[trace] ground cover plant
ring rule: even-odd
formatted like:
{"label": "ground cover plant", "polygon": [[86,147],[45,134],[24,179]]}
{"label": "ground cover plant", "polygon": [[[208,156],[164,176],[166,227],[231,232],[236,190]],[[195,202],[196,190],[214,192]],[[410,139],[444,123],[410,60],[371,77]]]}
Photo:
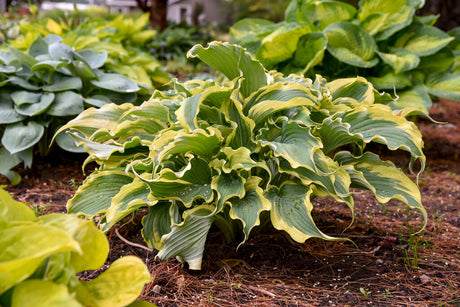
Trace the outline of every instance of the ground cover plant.
{"label": "ground cover plant", "polygon": [[68,129],[78,144],[84,147],[89,155],[85,163],[96,162],[100,167],[87,178],[67,205],[68,212],[98,219],[99,228],[107,231],[126,216],[144,207],[148,210],[143,219],[143,237],[149,247],[159,250],[158,257],[164,260],[175,256],[188,264],[191,269],[200,269],[207,234],[213,223],[222,230],[228,241],[238,240],[241,246],[257,226],[270,224],[276,229],[285,231],[295,241],[301,243],[313,237],[329,240],[344,239],[329,236],[318,229],[312,217],[312,199],[329,197],[348,206],[353,215],[354,209],[353,188],[370,191],[380,204],[396,199],[420,211],[426,224],[426,212],[422,205],[419,187],[390,161],[383,160],[368,146],[371,142],[393,150],[406,151],[411,157],[409,164],[410,171],[418,163],[418,177],[425,168],[425,156],[422,151],[423,143],[417,127],[402,116],[393,114],[391,108],[381,103],[391,98],[380,93],[364,78],[341,79],[329,82],[318,75],[314,81],[298,75],[283,76],[275,71],[267,72],[264,67],[240,46],[214,41],[205,48],[198,44],[188,53],[192,57],[197,57],[227,77],[222,82],[193,80],[182,83],[174,82],[170,90],[155,92],[150,100],[137,107],[131,104],[111,105],[85,111],[61,129]]}
{"label": "ground cover plant", "polygon": [[230,29],[231,41],[244,46],[268,68],[276,69],[284,73],[300,73],[311,78],[318,73],[331,80],[336,78],[362,76],[371,81],[376,89],[394,93],[399,98],[391,105],[393,109],[402,111],[405,115],[420,114],[427,114],[432,104],[431,96],[460,101],[460,65],[460,44],[458,27],[447,33],[433,26],[437,16],[415,16],[416,10],[424,5],[424,1],[416,0],[387,1],[383,0],[360,0],[358,8],[342,1],[293,0],[285,12],[285,20],[279,23],[275,23],[261,19],[246,19],[239,21]]}
{"label": "ground cover plant", "polygon": [[37,217],[34,211],[25,204],[15,201],[4,189],[0,187],[0,306],[6,306],[102,306],[126,306],[135,301],[142,291],[144,285],[151,281],[150,274],[142,260],[133,256],[122,257],[114,262],[107,270],[91,281],[80,280],[77,274],[83,271],[99,269],[104,264],[109,252],[109,244],[106,236],[89,221],[70,215],[56,213]]}
{"label": "ground cover plant", "polygon": [[[106,61],[108,53],[102,52],[98,53],[90,49],[83,49],[76,51],[62,42],[61,36],[49,35],[44,38],[39,36],[32,43],[26,53],[12,47],[0,52],[0,94],[2,98],[0,102],[0,131],[2,148],[0,150],[0,172],[8,177],[13,184],[19,183],[20,177],[12,168],[22,162],[29,167],[32,163],[34,151],[38,146],[38,153],[42,156],[46,155],[49,150],[50,139],[55,133],[58,128],[88,107],[99,107],[107,103],[117,103],[129,101],[135,103],[138,99],[142,100],[150,94],[151,90],[120,74],[106,73],[100,69]],[[75,152],[82,152],[66,134],[61,134],[57,139],[57,144],[64,150]]]}

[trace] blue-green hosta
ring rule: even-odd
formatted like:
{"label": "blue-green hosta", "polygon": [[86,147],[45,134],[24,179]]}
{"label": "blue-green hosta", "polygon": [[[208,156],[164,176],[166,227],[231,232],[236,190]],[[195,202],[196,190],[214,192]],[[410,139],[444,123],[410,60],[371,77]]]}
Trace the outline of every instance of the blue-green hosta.
{"label": "blue-green hosta", "polygon": [[189,56],[197,57],[226,76],[223,82],[193,80],[182,83],[175,82],[169,91],[156,91],[150,99],[139,106],[129,104],[104,106],[99,109],[86,110],[63,128],[69,128],[77,143],[85,147],[89,155],[87,162],[96,161],[101,167],[88,177],[67,205],[68,211],[90,217],[101,216],[99,226],[105,231],[126,216],[142,207],[147,207],[148,211],[143,220],[143,236],[149,247],[159,250],[158,256],[163,260],[175,256],[189,264],[192,269],[200,268],[206,237],[212,224],[216,224],[230,240],[246,241],[253,228],[261,224],[261,216],[267,216],[275,228],[286,231],[296,242],[303,242],[312,236],[328,240],[339,240],[320,231],[312,218],[313,198],[329,196],[353,209],[352,188],[370,190],[381,203],[396,199],[420,211],[426,220],[418,186],[391,162],[381,160],[377,154],[367,151],[369,143],[380,143],[392,150],[403,150],[411,155],[410,169],[417,160],[422,172],[425,165],[421,135],[414,124],[393,113],[390,107],[377,103],[389,97],[379,94],[364,78],[341,79],[327,83],[320,75],[314,81],[297,75],[283,76],[275,71],[267,72],[262,65],[240,46],[213,41],[207,48],[197,45],[189,51]]}
{"label": "blue-green hosta", "polygon": [[52,307],[73,306],[117,307],[127,306],[136,300],[146,283],[151,281],[149,272],[142,260],[133,256],[127,256],[114,261],[107,270],[91,281],[79,280],[76,274],[88,270],[95,270],[103,266],[109,252],[109,246],[106,236],[90,221],[81,219],[73,215],[53,214],[36,217],[34,213],[27,205],[13,200],[7,192],[0,188],[0,306],[20,307],[45,306]]}
{"label": "blue-green hosta", "polygon": [[425,3],[421,0],[360,0],[358,9],[344,2],[328,0],[293,0],[287,9],[285,20],[277,24],[259,19],[245,19],[236,23],[230,30],[231,40],[245,47],[261,61],[267,68],[276,69],[285,73],[300,73],[312,78],[316,74],[320,74],[327,78],[352,77],[359,75],[368,78],[377,90],[395,91],[399,99],[388,104],[395,110],[400,110],[405,115],[428,114],[431,104],[430,95],[460,101],[460,72],[458,63],[460,59],[460,41],[458,28],[446,33],[433,26],[437,16],[415,16],[415,11]]}
{"label": "blue-green hosta", "polygon": [[[0,173],[8,177],[12,184],[17,184],[20,180],[19,174],[11,169],[22,161],[27,168],[31,166],[34,148],[38,145],[41,156],[46,155],[50,138],[60,126],[76,116],[86,108],[93,106],[99,107],[107,103],[134,102],[139,99],[139,94],[151,95],[151,91],[134,81],[120,74],[105,73],[100,69],[106,61],[108,53],[98,53],[91,49],[85,49],[77,51],[63,43],[61,37],[54,35],[50,35],[44,38],[37,37],[25,53],[11,47],[7,50],[0,51],[0,132],[2,149],[0,147]],[[57,144],[66,151],[82,151],[75,147],[73,140],[63,133],[58,138]]]}

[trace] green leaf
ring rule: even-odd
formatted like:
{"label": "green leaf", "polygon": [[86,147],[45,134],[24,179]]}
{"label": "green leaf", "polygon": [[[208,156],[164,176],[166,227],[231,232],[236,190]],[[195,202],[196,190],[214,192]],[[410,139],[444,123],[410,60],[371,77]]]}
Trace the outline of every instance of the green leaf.
{"label": "green leaf", "polygon": [[460,80],[460,72],[455,73],[443,72],[429,75],[426,80],[425,85],[428,92],[433,95],[457,101],[460,101],[460,86],[459,88]]}
{"label": "green leaf", "polygon": [[353,165],[354,169],[347,168],[352,178],[352,185],[357,187],[366,189],[372,191],[377,199],[381,203],[386,203],[393,198],[401,201],[413,208],[417,208],[422,213],[426,226],[427,218],[427,214],[422,205],[421,196],[418,186],[407,177],[402,170],[396,168],[392,162],[386,161],[382,161],[377,155],[368,152],[361,156],[357,157],[352,156],[351,153],[342,151],[336,154],[335,159],[341,163]]}
{"label": "green leaf", "polygon": [[382,0],[360,0],[359,3],[360,8],[357,17],[360,22],[362,27],[378,41],[382,41],[388,38],[393,34],[411,24],[415,11],[415,5],[418,1],[410,0],[396,0],[392,1]]}
{"label": "green leaf", "polygon": [[337,101],[343,100],[349,98],[353,98],[359,103],[369,105],[374,103],[374,89],[373,85],[364,78],[359,77],[357,78],[343,78],[332,81],[326,84],[327,89],[329,90],[333,100],[333,103],[337,103]]}
{"label": "green leaf", "polygon": [[112,198],[119,193],[123,186],[132,182],[134,179],[123,171],[115,170],[107,170],[91,174],[78,189],[75,196],[67,202],[67,209],[68,213],[76,213],[83,214],[89,217],[93,217],[98,214],[105,213],[110,207]]}
{"label": "green leaf", "polygon": [[320,151],[322,144],[320,139],[312,135],[309,127],[300,127],[297,123],[293,122],[284,125],[281,134],[273,140],[265,133],[262,134],[259,139],[262,146],[266,146],[271,148],[275,156],[282,157],[288,161],[294,168],[302,166],[311,169],[316,170],[316,166],[313,157],[316,151]]}
{"label": "green leaf", "polygon": [[328,26],[328,25],[336,22],[347,21],[353,18],[357,11],[353,6],[347,3],[336,1],[303,1],[298,10],[296,19],[298,23],[303,24],[308,24],[318,26],[322,30]]}
{"label": "green leaf", "polygon": [[76,274],[77,273],[87,270],[95,270],[100,268],[106,261],[109,251],[109,244],[105,234],[95,227],[92,221],[79,218],[77,216],[69,214],[47,214],[36,219],[43,224],[53,226],[64,230],[73,237],[75,241],[77,241],[81,249],[81,253],[72,252],[70,262]]}
{"label": "green leaf", "polygon": [[58,60],[66,60],[70,61],[74,60],[74,51],[72,48],[65,44],[60,42],[54,42],[49,45],[49,54],[53,59]]}
{"label": "green leaf", "polygon": [[429,111],[432,105],[432,101],[429,95],[426,90],[423,86],[417,86],[405,90],[397,93],[397,98],[388,104],[393,110],[400,110],[399,115],[406,117],[412,115],[422,115],[429,116]]}
{"label": "green leaf", "polygon": [[402,89],[407,87],[412,86],[412,79],[410,73],[402,73],[398,74],[392,73],[388,73],[382,76],[374,77],[368,77],[368,80],[373,84],[376,89],[383,90],[393,90]]}
{"label": "green leaf", "polygon": [[263,29],[264,27],[274,25],[272,21],[267,20],[258,18],[247,18],[240,20],[233,24],[229,31],[230,35],[230,41],[235,41],[240,40],[245,37],[260,29]]}
{"label": "green leaf", "polygon": [[378,58],[375,57],[376,44],[372,37],[368,33],[358,26],[349,22],[338,22],[328,26],[324,31],[327,37],[328,43],[327,50],[336,58],[340,61],[353,66],[368,68],[375,66],[378,62]]}
{"label": "green leaf", "polygon": [[188,263],[191,270],[201,270],[202,257],[205,243],[208,232],[215,218],[211,214],[214,210],[213,206],[205,205],[201,205],[188,210],[183,213],[183,222],[179,224],[173,224],[170,233],[163,235],[161,241],[164,247],[157,255],[161,260],[165,260],[175,256],[179,259]]}
{"label": "green leaf", "polygon": [[[44,113],[50,106],[53,103],[55,95],[52,93],[39,94],[39,101],[34,101],[37,96],[27,95],[25,100],[21,100],[22,93],[34,94],[33,93],[23,92],[14,92],[11,96],[15,103],[15,108],[18,113],[22,115],[29,116],[35,116]],[[29,100],[26,98],[32,98]]]}
{"label": "green leaf", "polygon": [[256,55],[257,57],[265,67],[270,68],[278,63],[291,58],[296,50],[300,38],[304,35],[313,31],[312,26],[301,25],[294,23],[287,24],[283,24],[276,30],[264,38],[261,43],[261,46],[258,50]]}
{"label": "green leaf", "polygon": [[223,172],[219,175],[214,178],[212,182],[212,188],[217,192],[218,198],[215,211],[212,213],[218,213],[223,210],[224,205],[230,198],[235,197],[243,198],[245,195],[245,181],[236,171],[232,171],[228,173]]}
{"label": "green leaf", "polygon": [[36,219],[34,212],[26,205],[13,199],[11,195],[6,191],[0,187],[0,230],[3,229],[2,224],[10,223],[17,221],[32,221]]}
{"label": "green leaf", "polygon": [[1,141],[2,145],[12,154],[18,153],[35,145],[42,137],[44,133],[44,127],[37,122],[33,121],[29,121],[26,125],[22,122],[6,125]]}
{"label": "green leaf", "polygon": [[38,86],[31,84],[27,81],[22,78],[15,76],[11,76],[8,80],[9,83],[31,91],[35,91],[41,89]]}
{"label": "green leaf", "polygon": [[0,248],[3,252],[0,255],[0,270],[2,273],[0,276],[0,293],[4,292],[18,283],[24,280],[31,275],[44,259],[50,255],[62,251],[72,251],[81,252],[79,245],[69,234],[64,231],[54,227],[45,225],[29,224],[24,224],[0,230]]}
{"label": "green leaf", "polygon": [[85,50],[80,50],[74,53],[76,58],[81,60],[88,64],[90,68],[95,69],[102,67],[106,61],[108,56],[106,52],[96,53],[94,50],[90,49],[83,49]]}
{"label": "green leaf", "polygon": [[4,93],[0,93],[0,100],[1,98],[0,107],[0,124],[6,124],[15,123],[24,120],[26,117],[20,114],[14,109],[13,102],[11,99],[9,94]]}
{"label": "green leaf", "polygon": [[153,202],[149,198],[150,190],[147,184],[136,178],[133,182],[125,185],[120,189],[119,193],[115,195],[112,199],[111,205],[108,209],[106,213],[105,218],[106,222],[105,229],[109,228],[129,214],[143,206]]}
{"label": "green leaf", "polygon": [[74,307],[81,307],[82,305],[76,300],[72,294],[70,294],[67,286],[62,284],[58,284],[48,280],[30,279],[32,280],[27,280],[19,284],[13,288],[11,302],[11,307],[31,307],[40,306],[59,307],[63,306]]}
{"label": "green leaf", "polygon": [[317,228],[311,215],[313,208],[310,200],[312,192],[310,188],[290,182],[284,182],[279,189],[276,187],[271,187],[264,195],[271,203],[271,222],[276,229],[286,231],[295,242],[304,243],[308,238],[316,237],[328,240],[338,240],[338,238],[331,237],[324,234]]}
{"label": "green leaf", "polygon": [[171,169],[166,168],[160,173],[159,177],[151,180],[140,178],[146,182],[150,187],[153,197],[159,200],[179,200],[183,202],[185,206],[190,207],[195,199],[202,199],[209,202],[213,196],[211,186],[211,170],[207,162],[198,158],[192,158],[183,170],[175,173]]}
{"label": "green leaf", "polygon": [[140,90],[140,89],[136,82],[126,77],[118,74],[105,73],[99,76],[98,80],[91,80],[90,83],[97,87],[109,90],[122,93],[134,93]]}
{"label": "green leaf", "polygon": [[67,63],[62,61],[52,60],[43,60],[45,61],[41,61],[35,64],[31,67],[31,71],[33,71],[34,72],[43,70],[48,71],[54,72],[55,71],[59,68],[65,66],[66,66]]}
{"label": "green leaf", "polygon": [[228,43],[212,42],[205,48],[200,45],[195,45],[187,54],[187,56],[193,58],[197,57],[202,61],[212,67],[224,74],[229,80],[233,80],[236,78],[244,78],[241,82],[241,93],[243,97],[247,97],[262,86],[268,83],[266,74],[263,66],[241,47],[237,45],[232,45]]}
{"label": "green leaf", "polygon": [[258,186],[262,179],[257,177],[250,177],[244,184],[244,195],[239,195],[235,193],[233,198],[229,200],[230,208],[229,214],[232,219],[237,219],[241,221],[243,225],[243,231],[245,236],[244,240],[240,244],[241,246],[248,238],[250,232],[255,226],[260,225],[260,221],[259,217],[262,211],[267,211],[271,209],[271,202],[264,197],[262,188]]}
{"label": "green leaf", "polygon": [[159,250],[163,249],[163,242],[160,240],[163,236],[171,231],[171,224],[179,222],[180,218],[179,211],[177,210],[177,206],[168,201],[161,201],[149,207],[149,213],[143,217],[142,222],[143,226],[142,233],[144,240],[150,248]]}
{"label": "green leaf", "polygon": [[425,25],[408,28],[408,30],[401,34],[395,42],[394,45],[395,48],[401,48],[406,50],[420,57],[432,55],[450,43],[454,38],[450,36],[446,33],[439,29],[432,26]]}
{"label": "green leaf", "polygon": [[86,149],[82,146],[77,146],[76,141],[72,136],[68,134],[68,129],[57,134],[53,137],[53,141],[56,141],[56,144],[61,148],[66,151],[77,153],[84,153]]}
{"label": "green leaf", "polygon": [[55,94],[55,98],[52,104],[46,112],[48,114],[54,116],[72,116],[80,114],[84,109],[83,102],[83,98],[78,94],[72,91],[66,91],[60,92]]}
{"label": "green leaf", "polygon": [[81,78],[77,77],[62,77],[52,84],[50,85],[43,86],[43,90],[45,91],[54,92],[58,92],[72,90],[81,90],[83,85],[82,82]]}
{"label": "green leaf", "polygon": [[397,74],[401,72],[412,70],[416,68],[420,62],[420,58],[415,54],[405,49],[397,49],[389,53],[377,52],[381,59],[393,68],[394,72]]}
{"label": "green leaf", "polygon": [[34,57],[20,51],[14,48],[10,47],[9,48],[9,49],[16,59],[22,64],[30,68],[34,65],[39,62],[39,61],[34,58]]}
{"label": "green leaf", "polygon": [[304,73],[318,64],[322,61],[327,45],[327,37],[321,32],[311,32],[301,37],[298,42],[297,47],[294,53],[293,64],[298,67],[303,68]]}
{"label": "green leaf", "polygon": [[96,278],[90,281],[81,281],[77,289],[77,298],[84,306],[115,307],[119,307],[126,306],[133,302],[141,293],[145,285],[151,281],[150,274],[145,264],[139,258],[132,256],[127,256],[115,260],[109,268]]}

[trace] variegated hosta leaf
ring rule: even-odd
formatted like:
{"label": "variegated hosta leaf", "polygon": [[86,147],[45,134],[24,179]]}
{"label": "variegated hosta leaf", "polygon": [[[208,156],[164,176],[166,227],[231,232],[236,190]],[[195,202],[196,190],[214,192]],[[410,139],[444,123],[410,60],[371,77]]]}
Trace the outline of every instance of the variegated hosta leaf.
{"label": "variegated hosta leaf", "polygon": [[429,75],[427,78],[425,85],[428,92],[433,95],[457,101],[460,101],[460,71],[456,73],[445,72]]}
{"label": "variegated hosta leaf", "polygon": [[89,217],[93,217],[99,214],[104,213],[112,206],[112,198],[119,193],[124,186],[133,182],[133,177],[120,170],[103,170],[103,171],[92,173],[78,189],[75,195],[67,204],[67,213],[74,213],[83,214]]}
{"label": "variegated hosta leaf", "polygon": [[237,195],[228,201],[230,208],[229,214],[232,219],[237,219],[241,221],[243,225],[243,231],[245,236],[244,240],[239,244],[241,245],[246,241],[252,228],[260,224],[260,220],[259,217],[262,211],[269,211],[271,208],[271,204],[264,196],[264,191],[259,186],[259,184],[262,180],[262,178],[256,177],[250,177],[244,184],[244,195]]}
{"label": "variegated hosta leaf", "polygon": [[247,192],[247,189],[245,189],[245,181],[236,171],[232,171],[228,173],[223,172],[219,175],[214,178],[212,184],[212,189],[216,191],[218,199],[217,198],[214,214],[219,213],[223,209],[224,205],[230,198],[234,197],[243,198]]}
{"label": "variegated hosta leaf", "polygon": [[302,36],[313,31],[313,27],[294,23],[284,23],[276,30],[267,36],[262,40],[261,45],[257,52],[256,56],[265,67],[270,68],[276,64],[292,57],[296,49],[298,41]]}
{"label": "variegated hosta leaf", "polygon": [[237,149],[243,147],[247,148],[250,150],[254,149],[253,133],[255,126],[255,124],[253,120],[245,116],[244,116],[241,104],[233,99],[229,99],[224,102],[221,109],[224,116],[229,121],[231,126],[233,130],[228,137],[225,145]]}
{"label": "variegated hosta leaf", "polygon": [[425,164],[425,157],[422,151],[423,143],[420,131],[417,128],[414,123],[408,121],[404,118],[399,116],[393,115],[390,108],[386,106],[377,104],[367,107],[361,107],[349,112],[337,113],[329,120],[324,121],[322,127],[317,131],[320,133],[326,152],[331,152],[335,149],[345,144],[351,140],[350,137],[343,141],[338,138],[330,138],[329,136],[337,132],[343,135],[347,133],[353,138],[358,137],[364,142],[368,143],[372,141],[385,144],[392,150],[401,149],[410,152],[412,157],[411,168],[415,160],[419,159],[421,163],[421,171],[423,171]]}
{"label": "variegated hosta leaf", "polygon": [[306,186],[314,184],[317,190],[315,194],[322,194],[317,196],[323,197],[330,196],[340,202],[344,202],[350,209],[354,213],[354,202],[349,191],[351,180],[349,175],[342,167],[338,168],[337,163],[328,158],[324,157],[322,158],[328,160],[322,162],[336,165],[331,165],[331,169],[335,167],[335,171],[327,175],[322,175],[310,169],[302,167],[294,168],[285,160],[280,160],[279,167],[280,172],[289,174],[298,178]]}
{"label": "variegated hosta leaf", "polygon": [[351,168],[347,168],[352,179],[352,185],[359,188],[363,188],[372,191],[377,199],[381,203],[386,203],[392,199],[396,199],[405,203],[411,207],[419,210],[422,214],[426,225],[427,218],[427,214],[422,204],[420,192],[418,186],[405,175],[402,170],[396,168],[392,162],[386,161],[382,161],[377,155],[368,152],[359,157],[352,156],[350,152],[342,152],[336,153],[335,160],[341,163],[354,166]]}
{"label": "variegated hosta leaf", "polygon": [[322,61],[327,45],[327,37],[321,32],[311,32],[301,37],[298,42],[297,47],[294,53],[293,64],[298,67],[303,68],[303,73],[305,73],[318,64]]}
{"label": "variegated hosta leaf", "polygon": [[432,101],[429,95],[423,86],[419,85],[397,93],[397,98],[388,104],[394,111],[398,110],[397,114],[405,117],[413,115],[420,115],[429,116],[429,111],[432,105]]}
{"label": "variegated hosta leaf", "polygon": [[207,162],[198,158],[192,158],[188,163],[181,171],[175,172],[168,168],[163,169],[156,178],[150,179],[139,177],[141,179],[149,185],[154,199],[163,200],[180,200],[185,206],[190,207],[195,199],[199,198],[209,202],[213,196],[211,186],[211,169]]}
{"label": "variegated hosta leaf", "polygon": [[179,259],[188,263],[191,270],[200,270],[201,266],[203,251],[208,232],[215,218],[211,214],[214,210],[214,206],[205,205],[201,205],[188,210],[184,212],[182,223],[171,225],[171,232],[162,236],[161,243],[163,244],[163,248],[157,255],[161,260],[165,260],[175,256]]}
{"label": "variegated hosta leaf", "polygon": [[271,139],[267,134],[267,130],[264,130],[262,134],[259,138],[261,145],[269,147],[273,152],[274,156],[282,157],[288,161],[294,168],[299,167],[305,167],[317,171],[317,168],[315,164],[314,157],[315,152],[320,151],[322,146],[321,140],[311,134],[311,129],[308,127],[301,127],[296,122],[284,124],[281,134],[274,139]]}
{"label": "variegated hosta leaf", "polygon": [[377,52],[381,59],[393,68],[394,72],[397,74],[401,72],[412,70],[418,66],[420,62],[420,57],[415,54],[405,49],[396,49],[389,53]]}
{"label": "variegated hosta leaf", "polygon": [[311,188],[291,182],[284,182],[280,188],[273,186],[263,194],[271,203],[271,221],[274,227],[279,230],[283,230],[287,232],[293,240],[300,243],[304,243],[308,238],[316,237],[328,240],[340,240],[340,238],[336,238],[326,235],[319,230],[313,220],[311,213],[313,206],[310,200],[312,192]]}
{"label": "variegated hosta leaf", "polygon": [[411,74],[407,72],[398,74],[392,72],[376,77],[368,77],[368,80],[373,84],[376,89],[381,90],[387,90],[392,91],[405,88],[413,85],[412,80]]}
{"label": "variegated hosta leaf", "polygon": [[421,57],[431,55],[435,53],[450,43],[454,38],[450,36],[446,33],[439,29],[432,26],[424,25],[422,26],[414,26],[405,31],[399,37],[394,44],[394,48],[401,48],[413,53],[414,54]]}
{"label": "variegated hosta leaf", "polygon": [[149,207],[149,213],[143,217],[142,222],[143,226],[142,233],[144,240],[150,248],[159,250],[163,249],[163,243],[161,240],[162,236],[169,233],[171,230],[171,225],[180,223],[180,216],[178,208],[173,202],[165,201],[159,201],[159,202]]}
{"label": "variegated hosta leaf", "polygon": [[336,58],[342,62],[358,67],[369,68],[374,66],[379,62],[375,55],[376,45],[374,39],[365,31],[360,27],[350,22],[339,22],[329,25],[324,31],[328,40],[327,50]]}
{"label": "variegated hosta leaf", "polygon": [[338,1],[303,1],[298,9],[296,21],[301,24],[308,24],[318,26],[321,31],[330,24],[343,21],[347,21],[353,18],[357,11],[353,6],[347,3],[342,2]]}
{"label": "variegated hosta leaf", "polygon": [[277,83],[262,88],[260,92],[256,92],[248,101],[245,106],[244,110],[247,110],[248,117],[252,119],[256,124],[256,128],[260,128],[269,119],[281,111],[301,106],[305,107],[312,106],[317,106],[316,98],[309,88],[293,83],[289,84]]}
{"label": "variegated hosta leaf", "polygon": [[361,23],[361,26],[374,37],[378,41],[387,39],[394,33],[401,29],[403,29],[411,23],[415,12],[415,5],[416,1],[412,0],[396,0],[392,1],[384,0],[361,0],[359,3],[360,9],[358,13],[358,19]]}
{"label": "variegated hosta leaf", "polygon": [[104,128],[110,130],[114,128],[118,121],[123,115],[127,111],[133,108],[133,104],[114,105],[116,104],[107,104],[98,109],[91,108],[84,111],[74,119],[67,124],[60,128],[56,133],[57,134],[69,128],[76,129],[82,133],[87,137],[90,137],[93,133],[99,129]]}
{"label": "variegated hosta leaf", "polygon": [[335,104],[341,100],[352,98],[358,102],[364,105],[370,105],[374,103],[374,88],[372,84],[362,77],[356,78],[344,78],[335,80],[327,83],[326,86],[330,93]]}
{"label": "variegated hosta leaf", "polygon": [[107,230],[114,225],[119,221],[131,213],[135,211],[141,207],[153,202],[150,197],[150,190],[147,184],[143,182],[139,179],[135,178],[133,182],[125,185],[120,189],[119,193],[114,196],[111,201],[111,206],[107,210],[105,216],[105,224],[103,230]]}
{"label": "variegated hosta leaf", "polygon": [[248,97],[250,94],[268,83],[264,67],[240,46],[227,43],[215,42],[210,42],[206,48],[200,45],[196,45],[188,52],[187,56],[192,58],[197,57],[204,62],[222,73],[230,80],[242,77],[241,90],[242,97]]}
{"label": "variegated hosta leaf", "polygon": [[209,127],[208,131],[201,129],[196,129],[193,133],[179,132],[169,144],[165,147],[162,150],[158,157],[159,161],[172,155],[181,154],[192,153],[204,159],[210,160],[213,154],[217,153],[220,148],[220,145],[223,139],[219,130]]}

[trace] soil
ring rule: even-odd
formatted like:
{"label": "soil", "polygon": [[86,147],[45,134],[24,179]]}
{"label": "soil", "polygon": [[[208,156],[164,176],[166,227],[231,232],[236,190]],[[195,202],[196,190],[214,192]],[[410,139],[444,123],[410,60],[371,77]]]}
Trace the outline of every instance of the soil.
{"label": "soil", "polygon": [[[351,213],[346,207],[330,199],[323,199],[315,203],[315,216],[320,228],[328,234],[345,236],[354,241],[330,242],[312,239],[303,244],[294,243],[284,232],[270,231],[252,233],[248,242],[238,249],[233,245],[226,244],[222,234],[214,230],[208,237],[201,271],[190,271],[175,260],[161,261],[155,258],[156,251],[149,251],[134,244],[143,244],[139,224],[130,222],[107,234],[112,248],[106,265],[119,257],[132,254],[141,257],[150,269],[153,281],[146,286],[140,298],[162,306],[362,306],[460,306],[460,163],[460,102],[442,101],[433,105],[430,114],[435,120],[448,123],[437,124],[423,118],[416,119],[424,138],[427,167],[420,180],[422,200],[430,218],[423,232],[416,234],[424,222],[419,213],[396,201],[381,206],[369,193],[358,193],[355,197],[355,220],[351,227],[347,228],[351,221]],[[31,170],[18,169],[24,179],[18,186],[5,188],[17,199],[45,212],[65,212],[65,205],[84,178],[81,168],[84,157],[58,154],[44,160],[36,159]],[[408,165],[408,156],[388,154],[387,158],[401,165]],[[82,279],[90,279],[99,273],[95,271],[82,275]]]}

